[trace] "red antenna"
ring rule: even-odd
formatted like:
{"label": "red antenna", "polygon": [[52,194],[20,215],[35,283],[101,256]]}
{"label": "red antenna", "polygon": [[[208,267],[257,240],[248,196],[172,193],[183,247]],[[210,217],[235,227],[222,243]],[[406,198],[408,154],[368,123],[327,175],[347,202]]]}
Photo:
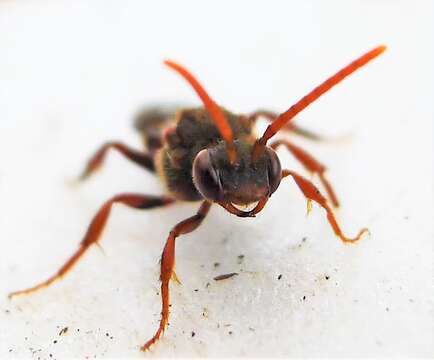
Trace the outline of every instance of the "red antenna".
{"label": "red antenna", "polygon": [[180,65],[170,60],[165,60],[164,64],[168,66],[180,74],[184,79],[188,81],[201,99],[206,109],[208,110],[222,137],[226,143],[228,155],[231,164],[234,164],[236,159],[236,152],[234,144],[233,133],[231,128],[228,122],[220,108],[210,97],[202,86],[194,76],[190,72]]}
{"label": "red antenna", "polygon": [[292,106],[285,112],[281,114],[269,125],[261,138],[256,143],[253,150],[253,159],[256,159],[262,152],[268,140],[276,134],[281,128],[309,105],[315,101],[334,86],[340,82],[346,77],[382,53],[386,50],[386,46],[378,46],[355,60],[332,76],[318,86]]}

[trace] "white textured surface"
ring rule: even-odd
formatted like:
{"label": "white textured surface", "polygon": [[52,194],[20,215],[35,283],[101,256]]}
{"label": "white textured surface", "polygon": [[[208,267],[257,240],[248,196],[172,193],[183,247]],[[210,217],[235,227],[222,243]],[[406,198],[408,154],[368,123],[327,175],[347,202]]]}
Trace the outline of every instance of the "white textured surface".
{"label": "white textured surface", "polygon": [[[184,2],[176,2],[107,1],[3,1],[0,5],[0,193],[0,357],[52,357],[255,356],[433,356],[433,145],[433,3],[429,1],[327,2]],[[328,136],[352,133],[352,141],[345,144],[304,144],[332,169],[328,174],[344,204],[338,215],[346,232],[352,235],[359,227],[368,226],[373,234],[355,246],[343,246],[333,235],[321,210],[316,207],[307,220],[304,200],[292,182],[286,180],[257,219],[238,219],[215,207],[199,231],[178,240],[177,271],[183,286],[172,285],[172,311],[169,329],[160,343],[144,356],[137,347],[152,335],[159,321],[158,259],[170,226],[196,211],[194,205],[179,205],[166,210],[143,212],[116,207],[102,239],[105,256],[95,247],[64,281],[34,295],[8,302],[7,292],[29,286],[53,273],[77,245],[92,215],[106,198],[120,191],[135,191],[156,194],[163,190],[153,177],[115,155],[110,156],[103,171],[79,188],[70,188],[66,182],[79,172],[85,160],[100,143],[115,138],[136,146],[141,144],[131,128],[131,115],[142,105],[152,101],[198,101],[186,84],[160,64],[165,56],[181,62],[197,73],[216,100],[234,110],[246,112],[261,106],[283,110],[345,63],[381,42],[390,46],[385,54],[301,114],[298,122]],[[214,282],[213,276],[234,271],[241,275],[226,281]],[[282,162],[294,169],[301,169],[285,151],[280,151]],[[65,325],[70,329],[65,335],[57,335]],[[246,256],[238,265],[239,254]]]}

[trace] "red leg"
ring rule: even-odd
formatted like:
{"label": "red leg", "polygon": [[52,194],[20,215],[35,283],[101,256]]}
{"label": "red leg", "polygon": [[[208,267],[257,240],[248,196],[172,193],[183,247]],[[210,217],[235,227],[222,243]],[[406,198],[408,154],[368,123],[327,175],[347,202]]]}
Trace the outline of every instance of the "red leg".
{"label": "red leg", "polygon": [[[314,133],[309,130],[299,127],[292,122],[288,122],[283,126],[282,130],[287,132],[291,132],[310,140],[317,141],[322,141],[326,140],[326,139],[317,134]],[[258,110],[248,115],[249,122],[255,123],[259,117],[264,117],[267,121],[272,122],[277,118],[279,114],[271,111],[265,110]]]}
{"label": "red leg", "polygon": [[200,225],[207,214],[211,206],[211,203],[204,201],[198,211],[195,215],[179,223],[171,230],[167,240],[162,254],[161,265],[161,273],[160,277],[161,283],[161,287],[162,307],[160,325],[153,337],[142,346],[141,350],[144,351],[148,350],[162,335],[168,322],[169,314],[169,281],[176,276],[174,273],[175,249],[175,240],[180,235],[189,233],[195,230]]}
{"label": "red leg", "polygon": [[151,171],[155,171],[154,163],[152,157],[146,153],[142,152],[132,149],[125,145],[119,142],[108,142],[99,148],[99,149],[90,159],[87,164],[85,169],[79,178],[79,180],[84,180],[87,178],[102,165],[108,150],[111,148],[118,151],[127,158],[137,164]]}
{"label": "red leg", "polygon": [[335,234],[345,243],[352,243],[360,239],[364,233],[369,232],[367,228],[361,229],[355,238],[349,238],[344,235],[341,229],[336,220],[331,208],[329,207],[325,198],[319,191],[310,181],[294,172],[289,170],[282,170],[282,177],[292,176],[298,186],[308,200],[313,201],[317,203],[326,210],[327,214],[327,218]]}
{"label": "red leg", "polygon": [[138,209],[149,209],[151,208],[165,206],[174,202],[172,198],[160,196],[150,196],[135,194],[126,194],[128,193],[118,195],[105,202],[94,217],[86,233],[77,250],[56,273],[45,281],[38,284],[30,288],[14,292],[9,294],[9,298],[19,295],[29,294],[40,289],[48,286],[65,275],[78,261],[92,244],[97,244],[100,234],[104,228],[112,207],[113,203],[121,203],[130,207]]}
{"label": "red leg", "polygon": [[306,169],[310,172],[318,175],[321,182],[325,188],[329,198],[331,201],[333,206],[337,207],[339,206],[339,202],[332,187],[325,177],[326,167],[318,161],[311,155],[304,150],[288,141],[282,140],[278,140],[270,145],[274,150],[280,145],[284,145],[294,156],[298,160],[299,160]]}

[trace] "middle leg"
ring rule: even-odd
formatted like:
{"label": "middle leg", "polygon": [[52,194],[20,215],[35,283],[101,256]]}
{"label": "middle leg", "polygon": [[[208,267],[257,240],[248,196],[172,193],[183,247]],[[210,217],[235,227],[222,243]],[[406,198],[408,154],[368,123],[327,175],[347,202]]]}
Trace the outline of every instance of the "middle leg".
{"label": "middle leg", "polygon": [[42,288],[47,287],[65,275],[78,261],[81,258],[91,245],[98,244],[98,240],[105,226],[111,211],[112,205],[116,203],[121,203],[130,207],[138,209],[150,209],[150,208],[166,206],[174,202],[174,199],[164,196],[154,196],[127,193],[117,195],[105,202],[94,217],[88,228],[86,233],[77,250],[64,264],[55,274],[46,280],[30,288],[14,292],[8,295],[11,298],[18,295],[23,295],[32,293]]}

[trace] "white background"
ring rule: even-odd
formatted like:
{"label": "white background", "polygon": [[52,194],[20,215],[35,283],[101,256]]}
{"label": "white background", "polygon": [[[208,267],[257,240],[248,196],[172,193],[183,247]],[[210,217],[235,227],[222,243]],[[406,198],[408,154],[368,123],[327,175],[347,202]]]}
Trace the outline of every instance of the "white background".
{"label": "white background", "polygon": [[[298,2],[258,1],[179,2],[111,1],[4,1],[0,2],[0,346],[0,357],[52,357],[233,356],[433,356],[433,259],[433,6],[431,1],[302,1]],[[172,285],[171,323],[163,339],[148,354],[141,354],[138,347],[154,333],[160,317],[158,261],[169,228],[195,211],[197,205],[185,204],[148,212],[115,207],[102,239],[105,255],[94,247],[63,281],[32,296],[7,301],[7,292],[29,286],[53,273],[76,247],[93,214],[107,197],[127,190],[159,195],[164,190],[154,177],[112,153],[102,171],[80,187],[69,186],[90,154],[105,140],[118,139],[138,148],[141,144],[131,125],[134,112],[150,102],[182,101],[200,104],[189,86],[160,63],[166,57],[179,61],[197,74],[218,102],[237,112],[248,112],[264,106],[281,112],[325,78],[362,53],[383,42],[389,46],[387,52],[326,95],[298,116],[298,123],[329,137],[345,135],[346,141],[318,144],[298,140],[330,168],[329,175],[344,206],[337,212],[345,232],[351,235],[365,225],[373,234],[354,246],[344,246],[333,234],[318,206],[307,219],[305,201],[292,181],[286,180],[257,219],[239,219],[215,207],[199,230],[178,240],[177,273],[184,285]],[[304,171],[283,149],[278,151],[284,166]],[[213,276],[236,271],[240,276],[216,283]],[[64,335],[57,335],[64,326],[70,330]]]}

